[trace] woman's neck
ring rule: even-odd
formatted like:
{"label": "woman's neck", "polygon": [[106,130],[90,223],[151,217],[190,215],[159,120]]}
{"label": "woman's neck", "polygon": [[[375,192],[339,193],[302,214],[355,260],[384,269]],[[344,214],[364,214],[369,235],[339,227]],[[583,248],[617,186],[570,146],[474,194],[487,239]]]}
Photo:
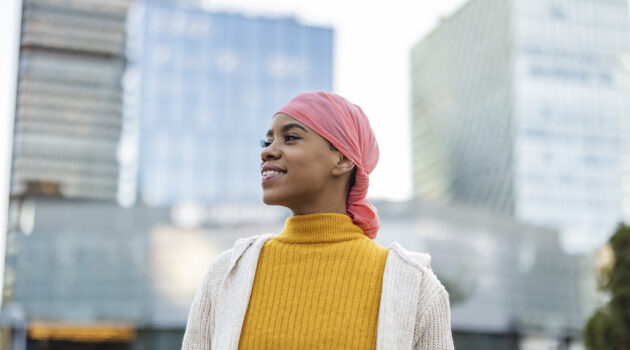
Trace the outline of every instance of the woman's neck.
{"label": "woman's neck", "polygon": [[346,207],[344,206],[327,206],[324,206],[317,208],[291,209],[293,216],[302,215],[314,214],[323,213],[330,213],[347,214]]}
{"label": "woman's neck", "polygon": [[287,203],[286,207],[287,207],[292,211],[293,215],[303,215],[319,213],[332,213],[347,214],[346,206],[348,193],[348,189],[343,185],[343,181],[338,181],[331,186],[327,186],[314,193],[294,199],[291,203]]}
{"label": "woman's neck", "polygon": [[292,211],[293,215],[303,215],[321,213],[332,213],[347,214],[345,197],[337,197],[320,195],[318,198],[312,198],[288,207]]}

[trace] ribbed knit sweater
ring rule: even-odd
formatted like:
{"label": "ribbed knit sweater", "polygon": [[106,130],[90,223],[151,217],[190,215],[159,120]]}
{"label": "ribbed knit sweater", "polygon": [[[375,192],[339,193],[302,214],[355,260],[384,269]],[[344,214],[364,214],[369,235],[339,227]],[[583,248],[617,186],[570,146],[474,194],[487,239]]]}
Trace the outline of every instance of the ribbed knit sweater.
{"label": "ribbed knit sweater", "polygon": [[[382,277],[376,341],[376,350],[453,350],[450,320],[450,311],[448,294],[431,269],[429,255],[406,250],[396,241],[387,246],[389,250]],[[269,240],[278,235],[269,233],[240,239],[236,241],[233,247],[223,252],[210,263],[204,278],[192,302],[181,349],[186,350],[237,350],[239,346],[244,324],[263,247]],[[318,344],[311,344],[308,348],[317,348]]]}
{"label": "ribbed knit sweater", "polygon": [[367,237],[361,229],[353,223],[349,216],[335,213],[320,213],[294,216],[288,219],[282,233],[265,242],[260,255],[250,298],[240,338],[239,349],[376,349],[378,315],[384,268],[389,251]]}

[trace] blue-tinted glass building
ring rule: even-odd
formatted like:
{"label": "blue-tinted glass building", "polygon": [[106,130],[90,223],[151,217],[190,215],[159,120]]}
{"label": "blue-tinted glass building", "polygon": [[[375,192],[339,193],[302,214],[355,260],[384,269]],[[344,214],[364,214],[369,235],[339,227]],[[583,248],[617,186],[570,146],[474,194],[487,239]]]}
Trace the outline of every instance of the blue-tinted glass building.
{"label": "blue-tinted glass building", "polygon": [[186,201],[209,203],[227,201],[260,200],[260,142],[269,127],[272,115],[295,95],[303,91],[332,89],[332,55],[333,29],[301,25],[295,19],[252,17],[229,13],[215,13],[169,5],[145,3],[132,8],[129,17],[128,49],[129,67],[125,81],[126,97],[126,113],[121,154],[128,154],[126,167],[121,173],[122,182],[127,184],[137,175],[137,190],[134,185],[121,186],[123,202],[128,201],[137,192],[144,203],[161,206]]}

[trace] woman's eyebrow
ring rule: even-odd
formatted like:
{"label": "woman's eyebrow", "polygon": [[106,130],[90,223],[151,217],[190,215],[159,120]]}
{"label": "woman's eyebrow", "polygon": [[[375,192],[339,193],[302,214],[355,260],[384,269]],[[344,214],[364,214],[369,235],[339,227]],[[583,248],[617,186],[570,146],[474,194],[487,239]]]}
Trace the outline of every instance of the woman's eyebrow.
{"label": "woman's eyebrow", "polygon": [[[284,125],[283,125],[281,129],[281,132],[284,132],[292,128],[298,128],[303,130],[303,131],[308,133],[308,132],[301,124],[295,123],[288,123]],[[269,137],[273,135],[273,131],[270,129],[269,131],[268,129],[266,136]]]}

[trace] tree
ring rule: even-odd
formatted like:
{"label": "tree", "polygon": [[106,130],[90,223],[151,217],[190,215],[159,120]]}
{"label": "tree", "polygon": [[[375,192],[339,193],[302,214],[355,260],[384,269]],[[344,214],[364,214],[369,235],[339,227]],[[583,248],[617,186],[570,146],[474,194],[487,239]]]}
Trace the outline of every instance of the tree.
{"label": "tree", "polygon": [[584,339],[586,347],[590,350],[630,350],[630,227],[620,223],[614,235],[610,238],[608,246],[612,254],[612,262],[600,272],[600,287],[610,292],[611,300],[605,305],[596,310],[596,311],[587,322],[584,329]]}

